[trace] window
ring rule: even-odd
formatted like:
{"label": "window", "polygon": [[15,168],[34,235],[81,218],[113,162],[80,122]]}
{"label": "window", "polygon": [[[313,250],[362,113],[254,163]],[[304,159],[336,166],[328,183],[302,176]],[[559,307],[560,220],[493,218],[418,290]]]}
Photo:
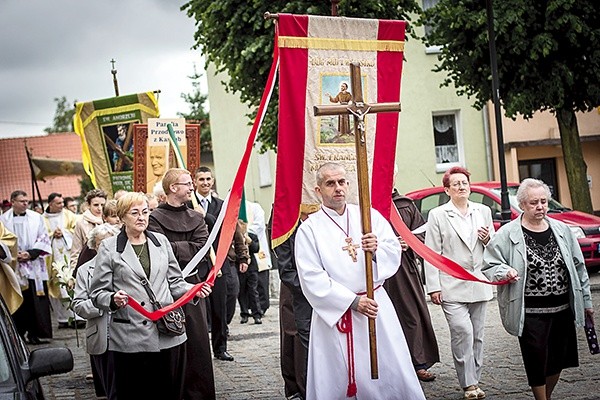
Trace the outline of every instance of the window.
{"label": "window", "polygon": [[523,160],[518,161],[519,169],[519,179],[522,180],[526,178],[533,178],[542,180],[550,187],[553,199],[559,199],[558,186],[556,168],[556,159],[552,158],[545,159]]}
{"label": "window", "polygon": [[[423,0],[423,9],[424,11],[429,9],[432,8],[438,4],[439,0]],[[441,46],[435,45],[431,46],[429,46],[425,49],[426,54],[437,54],[441,52]],[[432,26],[430,25],[425,24],[424,26],[425,36],[429,36],[429,35],[432,30]]]}
{"label": "window", "polygon": [[453,113],[437,113],[433,115],[433,129],[436,157],[436,169],[439,173],[445,171],[451,167],[461,165],[461,147],[458,122],[459,120],[457,111]]}

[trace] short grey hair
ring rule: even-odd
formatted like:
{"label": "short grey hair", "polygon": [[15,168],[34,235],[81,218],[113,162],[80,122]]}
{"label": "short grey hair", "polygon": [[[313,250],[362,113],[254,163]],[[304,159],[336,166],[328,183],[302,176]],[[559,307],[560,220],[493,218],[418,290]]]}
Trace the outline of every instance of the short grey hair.
{"label": "short grey hair", "polygon": [[119,232],[118,228],[108,223],[104,223],[96,226],[90,230],[87,234],[87,246],[91,249],[95,249],[96,239],[98,237],[105,237],[117,235]]}
{"label": "short grey hair", "polygon": [[165,192],[162,185],[162,180],[156,183],[153,188],[153,192],[152,194],[157,197],[162,196],[160,195],[165,195]]}
{"label": "short grey hair", "polygon": [[521,182],[516,194],[516,198],[519,205],[520,206],[526,202],[527,202],[529,195],[529,190],[538,188],[543,187],[546,193],[547,198],[549,201],[551,197],[551,192],[547,184],[545,184],[542,180],[531,178],[526,178]]}
{"label": "short grey hair", "polygon": [[324,172],[329,171],[342,171],[346,174],[346,171],[344,167],[340,164],[332,162],[329,162],[324,164],[317,170],[316,175],[316,182],[317,186],[321,186],[324,180]]}

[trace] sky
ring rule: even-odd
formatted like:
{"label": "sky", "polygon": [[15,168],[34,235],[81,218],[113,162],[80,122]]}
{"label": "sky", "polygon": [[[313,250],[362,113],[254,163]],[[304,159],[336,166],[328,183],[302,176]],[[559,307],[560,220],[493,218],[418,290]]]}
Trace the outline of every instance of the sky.
{"label": "sky", "polygon": [[[176,112],[187,112],[189,108],[181,97],[181,93],[190,93],[194,90],[189,76],[194,73],[194,63],[199,72],[203,72],[204,62],[199,50],[190,50],[194,43],[195,22],[179,9],[185,0],[0,0],[0,138],[41,135],[46,127],[51,126],[56,108],[55,98],[65,96],[69,102],[97,100],[114,96],[110,60],[115,59],[120,95],[159,90],[159,109],[163,118],[177,117]],[[201,91],[207,92],[205,79]]]}

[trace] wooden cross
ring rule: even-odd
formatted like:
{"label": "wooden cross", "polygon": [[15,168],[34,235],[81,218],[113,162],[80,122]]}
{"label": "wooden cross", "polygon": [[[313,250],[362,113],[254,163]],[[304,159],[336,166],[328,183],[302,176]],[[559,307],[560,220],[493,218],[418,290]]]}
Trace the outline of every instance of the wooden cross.
{"label": "wooden cross", "polygon": [[115,92],[115,94],[118,98],[119,95],[119,92],[117,76],[117,71],[115,68],[115,64],[116,62],[113,57],[110,62],[112,66],[111,73],[113,76],[113,84]]}
{"label": "wooden cross", "polygon": [[[350,63],[351,92],[353,97],[352,103],[345,105],[320,105],[314,106],[314,116],[330,116],[348,114],[354,115],[354,126],[359,198],[359,203],[361,214],[362,231],[363,235],[371,232],[371,224],[370,211],[371,207],[368,174],[368,169],[364,118],[368,113],[401,112],[400,103],[381,103],[365,104],[363,98],[361,76],[359,63]],[[374,319],[369,319],[369,333],[371,372],[372,379],[378,379],[376,332]],[[374,299],[372,260],[373,253],[365,250],[366,288],[367,298]]]}
{"label": "wooden cross", "polygon": [[356,249],[360,248],[360,245],[352,243],[353,241],[351,237],[347,237],[345,240],[347,244],[346,246],[342,247],[342,250],[347,251],[349,256],[352,258],[353,262],[357,262],[357,254]]}

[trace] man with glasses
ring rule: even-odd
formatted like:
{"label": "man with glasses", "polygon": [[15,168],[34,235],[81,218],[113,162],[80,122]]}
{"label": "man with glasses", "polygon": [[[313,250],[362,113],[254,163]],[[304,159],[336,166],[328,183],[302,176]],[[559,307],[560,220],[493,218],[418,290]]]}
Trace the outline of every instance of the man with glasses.
{"label": "man with glasses", "polygon": [[[164,234],[170,242],[181,269],[184,269],[193,256],[204,246],[208,237],[208,229],[202,214],[189,208],[187,204],[194,189],[191,175],[187,170],[178,168],[171,168],[165,174],[162,180],[163,188],[166,194],[166,202],[160,205],[150,214],[148,230]],[[201,298],[197,305],[187,304],[184,307],[186,318],[186,328],[188,337],[186,351],[186,367],[184,389],[184,399],[215,399],[214,376],[209,341],[205,299]],[[201,282],[208,272],[208,263],[204,261],[186,278],[187,282],[194,284]]]}

